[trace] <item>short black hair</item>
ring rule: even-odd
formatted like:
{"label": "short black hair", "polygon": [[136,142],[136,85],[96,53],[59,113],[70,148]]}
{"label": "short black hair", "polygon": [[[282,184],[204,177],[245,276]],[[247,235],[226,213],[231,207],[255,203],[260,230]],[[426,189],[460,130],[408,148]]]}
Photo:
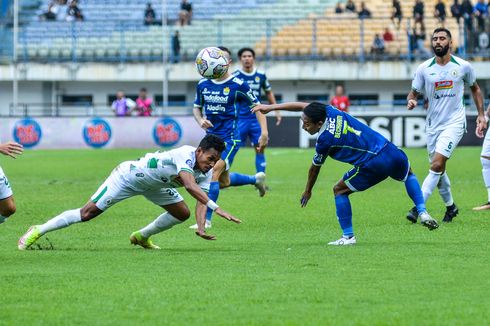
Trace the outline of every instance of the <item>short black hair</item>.
{"label": "short black hair", "polygon": [[225,150],[226,146],[222,138],[218,136],[212,134],[208,134],[200,141],[199,146],[202,149],[206,151],[212,149],[214,149],[220,153],[221,153]]}
{"label": "short black hair", "polygon": [[222,46],[218,46],[218,50],[219,49],[223,51],[228,53],[230,57],[232,56],[231,51],[226,47]]}
{"label": "short black hair", "polygon": [[319,121],[325,122],[326,118],[326,105],[319,102],[313,102],[309,104],[303,109],[303,113],[314,123],[318,123]]}
{"label": "short black hair", "polygon": [[144,87],[140,89],[140,92],[147,92],[147,89]]}
{"label": "short black hair", "polygon": [[248,47],[243,47],[245,48],[241,48],[238,52],[237,54],[239,59],[240,57],[241,59],[241,55],[242,56],[244,52],[251,52],[254,59],[255,57],[255,52],[252,48]]}
{"label": "short black hair", "polygon": [[447,35],[449,39],[453,39],[452,38],[451,32],[448,29],[441,27],[435,29],[432,35],[433,35],[440,32],[445,32]]}

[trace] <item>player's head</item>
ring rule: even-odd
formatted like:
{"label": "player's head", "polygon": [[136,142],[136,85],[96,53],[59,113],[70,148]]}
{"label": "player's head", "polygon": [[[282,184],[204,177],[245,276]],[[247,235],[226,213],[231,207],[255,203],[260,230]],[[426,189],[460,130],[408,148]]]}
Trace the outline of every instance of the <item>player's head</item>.
{"label": "player's head", "polygon": [[436,56],[441,57],[445,56],[449,51],[452,46],[452,38],[451,34],[449,30],[441,27],[442,28],[436,28],[433,33],[432,36],[431,42],[432,46],[432,48]]}
{"label": "player's head", "polygon": [[244,47],[239,50],[237,54],[243,68],[248,69],[252,68],[254,66],[255,62],[255,52],[252,48],[246,47]]}
{"label": "player's head", "polygon": [[324,123],[326,118],[326,108],[324,104],[318,102],[314,102],[307,105],[303,110],[301,118],[303,124],[302,128],[310,134],[312,135],[316,133],[320,130]]}
{"label": "player's head", "polygon": [[139,97],[144,98],[148,97],[147,96],[147,89],[145,88],[141,88],[139,92]]}
{"label": "player's head", "polygon": [[226,146],[224,142],[220,137],[215,135],[209,134],[204,137],[199,144],[196,150],[196,161],[195,168],[205,173],[212,169],[221,156],[221,154],[225,149]]}
{"label": "player's head", "polygon": [[232,55],[230,50],[226,47],[222,46],[218,46],[219,49],[225,52],[226,56],[226,58],[229,64],[231,65],[232,59]]}

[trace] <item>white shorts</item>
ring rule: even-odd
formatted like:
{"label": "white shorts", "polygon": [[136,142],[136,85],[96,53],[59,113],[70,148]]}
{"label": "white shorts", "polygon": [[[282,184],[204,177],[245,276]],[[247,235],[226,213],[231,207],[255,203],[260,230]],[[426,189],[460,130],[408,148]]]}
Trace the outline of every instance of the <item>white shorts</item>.
{"label": "white shorts", "polygon": [[450,158],[454,150],[459,143],[463,136],[466,131],[465,123],[460,123],[451,125],[442,130],[434,131],[427,132],[427,148],[429,155],[429,161],[432,161],[432,157],[436,152],[448,158]]}
{"label": "white shorts", "polygon": [[2,168],[0,166],[0,200],[5,199],[12,196],[13,194],[10,184]]}
{"label": "white shorts", "polygon": [[164,188],[141,191],[137,191],[131,188],[128,183],[115,169],[111,174],[91,197],[91,201],[95,203],[100,210],[104,211],[115,204],[123,200],[134,196],[141,195],[153,203],[159,206],[164,206],[180,202],[184,200],[177,190],[173,188]]}
{"label": "white shorts", "polygon": [[483,156],[490,157],[490,132],[486,131],[488,132],[486,133],[482,147],[481,156]]}

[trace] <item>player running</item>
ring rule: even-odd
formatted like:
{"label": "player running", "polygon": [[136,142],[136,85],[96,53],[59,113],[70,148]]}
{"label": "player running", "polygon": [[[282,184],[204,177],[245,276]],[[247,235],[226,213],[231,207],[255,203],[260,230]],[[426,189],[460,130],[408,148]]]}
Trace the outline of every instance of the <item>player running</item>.
{"label": "player running", "polygon": [[[261,172],[251,175],[247,175],[236,173],[228,173],[240,145],[240,132],[238,128],[238,108],[245,106],[252,107],[260,102],[246,83],[228,72],[219,79],[201,79],[197,85],[195,102],[193,111],[195,119],[201,128],[205,129],[207,134],[214,134],[220,136],[226,142],[226,148],[223,152],[220,159],[215,165],[209,192],[210,199],[214,201],[218,200],[220,188],[224,188],[229,186],[254,185],[258,190],[261,197],[265,195],[265,173]],[[268,142],[268,131],[265,116],[260,112],[256,114],[261,130],[261,134],[258,140],[258,148],[261,152]],[[212,210],[207,210],[205,228],[211,228]],[[231,53],[226,47],[218,47],[228,55],[227,61],[231,61]],[[190,227],[197,228],[197,224]]]}
{"label": "player running", "polygon": [[[6,221],[6,219],[15,213],[16,207],[12,190],[9,182],[2,168],[0,166],[0,224]],[[9,156],[15,159],[17,155],[22,154],[23,150],[23,146],[15,142],[8,142],[0,145],[0,152],[4,155]]]}
{"label": "player running", "polygon": [[[258,70],[255,66],[255,51],[251,48],[243,48],[238,51],[238,57],[241,64],[241,68],[236,70],[233,75],[246,82],[253,91],[255,96],[260,99],[263,91],[265,92],[269,104],[276,104],[276,100],[270,84],[264,71]],[[256,172],[265,172],[266,168],[266,160],[264,152],[265,148],[259,149],[258,144],[258,140],[261,134],[261,129],[258,121],[256,115],[251,112],[249,105],[245,105],[239,107],[239,118],[238,127],[240,131],[241,144],[245,145],[248,137],[255,148],[256,155],[255,160]],[[282,119],[279,111],[276,111],[276,126],[280,124]]]}
{"label": "player running", "polygon": [[[482,174],[485,186],[487,190],[487,202],[480,206],[475,207],[472,209],[478,211],[482,210],[486,210],[490,209],[490,132],[487,131],[484,140],[483,144],[480,158],[482,166]],[[487,108],[486,115],[487,119],[490,115],[490,103]]]}
{"label": "player running", "polygon": [[[430,163],[430,170],[422,185],[424,199],[425,203],[437,186],[446,207],[446,211],[442,222],[451,222],[458,213],[458,209],[454,202],[450,188],[451,184],[446,171],[446,163],[466,131],[466,118],[464,100],[464,88],[465,84],[469,86],[478,112],[476,123],[476,135],[481,138],[487,125],[484,115],[482,94],[476,80],[475,73],[470,63],[451,54],[452,40],[450,31],[444,28],[436,28],[432,35],[432,46],[435,56],[421,64],[417,69],[412,84],[412,89],[407,97],[407,107],[409,111],[416,107],[418,95],[423,92],[428,101],[428,105],[426,123],[427,147]],[[414,223],[417,222],[418,213],[416,209],[412,208],[407,215],[407,219]]]}
{"label": "player running", "polygon": [[241,221],[223,210],[204,193],[208,191],[213,168],[220,157],[225,145],[220,137],[213,135],[207,135],[201,141],[198,147],[185,146],[165,152],[148,153],[144,157],[134,161],[126,161],[117,166],[84,207],[66,211],[41,225],[31,226],[27,232],[18,240],[18,249],[23,250],[28,248],[42,236],[48,232],[67,227],[75,223],[88,221],[98,216],[117,203],[133,196],[142,195],[150,201],[166,210],[151,223],[138,231],[131,233],[130,242],[135,245],[139,245],[146,249],[161,249],[150,241],[151,236],[171,228],[175,225],[183,222],[191,216],[189,209],[182,197],[175,188],[184,187],[189,194],[197,200],[196,209],[197,235],[207,240],[215,240],[215,236],[206,234],[204,229],[206,206],[224,218],[237,224]]}
{"label": "player running", "polygon": [[421,224],[432,230],[437,228],[438,224],[427,212],[420,187],[416,177],[412,171],[406,154],[381,135],[350,115],[331,106],[316,102],[310,104],[299,102],[271,105],[258,105],[252,110],[267,113],[273,110],[303,111],[301,118],[303,125],[303,129],[312,135],[319,133],[316,145],[316,153],[309,171],[305,190],[301,198],[301,206],[305,207],[312,195],[312,191],[321,168],[328,156],[336,160],[354,165],[352,169],[345,173],[342,179],[333,187],[337,217],[344,235],[338,240],[329,242],[329,245],[352,245],[356,243],[352,223],[352,213],[349,195],[358,191],[363,191],[375,185],[389,177],[405,183],[406,191],[416,206],[417,211],[421,219]]}

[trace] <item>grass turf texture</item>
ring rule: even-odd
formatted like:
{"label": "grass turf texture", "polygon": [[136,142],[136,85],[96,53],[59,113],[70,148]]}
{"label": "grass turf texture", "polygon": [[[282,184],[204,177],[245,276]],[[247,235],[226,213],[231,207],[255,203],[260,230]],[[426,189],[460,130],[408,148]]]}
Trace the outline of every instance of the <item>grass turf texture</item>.
{"label": "grass turf texture", "polygon": [[[351,196],[354,215],[353,221],[358,243],[352,247],[330,247],[325,244],[340,237],[341,232],[336,219],[332,187],[349,166],[327,159],[307,208],[301,209],[299,203],[313,151],[293,149],[269,149],[267,153],[270,193],[260,199],[251,185],[221,191],[219,204],[242,219],[244,224],[235,225],[216,217],[210,233],[217,235],[218,241],[211,242],[200,239],[187,227],[194,222],[194,217],[169,231],[153,237],[154,242],[162,247],[162,251],[149,251],[130,246],[128,238],[131,232],[147,224],[160,214],[161,209],[140,197],[130,199],[115,206],[93,221],[48,234],[55,250],[17,251],[16,242],[30,225],[41,223],[63,211],[83,205],[115,166],[122,161],[143,156],[144,150],[28,151],[16,161],[2,157],[1,163],[13,186],[18,209],[16,215],[0,227],[0,286],[2,297],[0,324],[123,324],[135,323],[164,324],[356,324],[375,325],[412,324],[467,324],[480,325],[489,323],[489,247],[490,211],[474,212],[470,208],[486,201],[486,193],[482,182],[478,148],[458,148],[448,165],[455,199],[461,214],[451,223],[431,232],[419,225],[412,225],[404,217],[411,205],[402,183],[389,180],[367,191]],[[407,151],[420,182],[425,177],[428,167],[425,149],[412,149]],[[237,156],[233,171],[254,173],[254,157],[251,149],[244,149]],[[436,190],[428,203],[431,214],[440,221],[445,210]],[[181,191],[192,209],[195,202]],[[49,246],[44,238],[38,242],[44,247]]]}

